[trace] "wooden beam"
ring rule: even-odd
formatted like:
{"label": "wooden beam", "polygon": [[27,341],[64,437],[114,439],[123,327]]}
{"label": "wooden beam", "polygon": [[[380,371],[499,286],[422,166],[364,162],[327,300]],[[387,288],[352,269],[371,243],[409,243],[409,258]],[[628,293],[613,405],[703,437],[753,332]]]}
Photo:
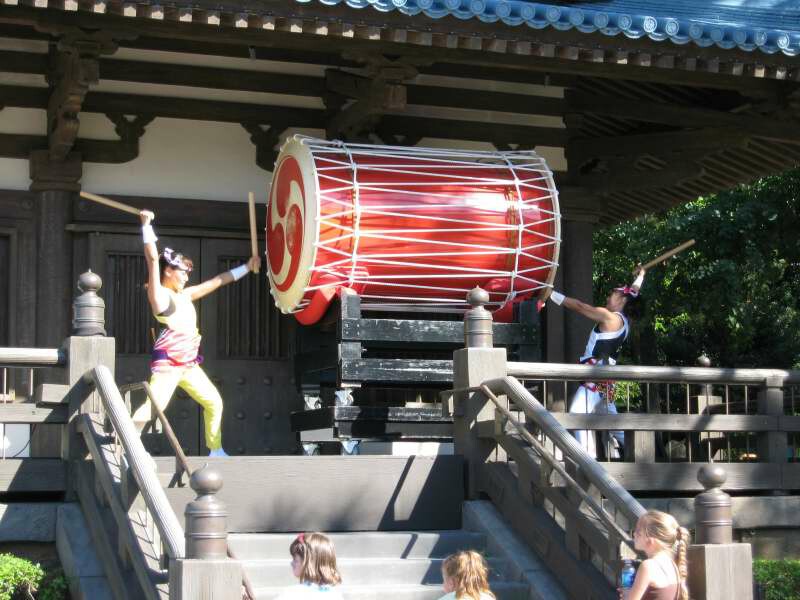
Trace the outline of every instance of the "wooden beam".
{"label": "wooden beam", "polygon": [[[704,490],[697,480],[697,472],[706,463],[655,463],[645,464],[611,462],[602,464],[606,471],[628,490],[643,491],[658,491],[662,492],[666,490],[699,492]],[[795,488],[800,478],[800,464],[790,463],[781,464],[763,463],[722,463],[728,477],[722,488],[727,491],[738,491],[778,490]]]}
{"label": "wooden beam", "polygon": [[[98,92],[88,93],[83,105],[83,110],[88,112],[134,114],[145,112],[152,116],[185,119],[243,123],[248,122],[267,124],[276,122],[289,123],[294,127],[325,128],[326,124],[324,110],[297,108],[281,106],[168,97],[147,96]],[[444,119],[430,119],[401,115],[384,115],[381,121],[388,131],[404,134],[454,139],[485,141],[527,145],[564,146],[567,135],[564,129]],[[34,108],[43,108],[46,101],[46,89],[9,86],[0,86],[0,105]]]}
{"label": "wooden beam", "polygon": [[[139,155],[138,141],[134,143],[122,141],[98,140],[79,139],[74,140],[73,149],[80,153],[84,162],[119,164],[131,161]],[[17,134],[0,134],[0,156],[8,158],[28,159],[32,151],[48,149],[48,138],[44,136]]]}
{"label": "wooden beam", "polygon": [[515,125],[510,124],[444,119],[424,119],[402,115],[384,115],[381,120],[382,130],[398,135],[408,134],[413,136],[493,142],[504,144],[522,144],[529,147],[540,146],[565,147],[568,138],[566,129]]}
{"label": "wooden beam", "polygon": [[570,162],[579,164],[591,159],[604,158],[623,157],[628,160],[645,154],[659,156],[675,153],[684,154],[691,151],[702,150],[721,150],[727,148],[745,146],[748,138],[746,134],[733,128],[710,128],[704,129],[636,134],[606,137],[571,138],[568,143],[566,153]]}
{"label": "wooden beam", "polygon": [[[308,97],[322,97],[325,92],[325,80],[320,77],[258,71],[102,58],[99,62],[101,80],[130,81],[144,83],[285,94]],[[564,101],[559,98],[478,90],[467,90],[437,86],[408,84],[407,89],[408,104],[451,107],[541,115],[560,116],[564,114]],[[0,72],[44,74],[47,68],[46,56],[41,54],[9,51],[0,51]]]}
{"label": "wooden beam", "polygon": [[604,173],[570,176],[569,184],[573,186],[591,188],[595,193],[606,194],[624,191],[658,188],[670,186],[682,180],[700,177],[704,174],[703,165],[697,160],[679,160],[667,165],[664,169],[643,171],[635,170],[631,168],[615,169],[608,173]]}
{"label": "wooden beam", "polygon": [[735,113],[692,106],[651,102],[608,96],[599,97],[567,91],[565,104],[570,111],[600,115],[653,123],[659,123],[675,127],[712,128],[726,128],[759,137],[792,143],[800,143],[800,127],[792,123],[744,113]]}
{"label": "wooden beam", "polygon": [[781,426],[778,417],[762,415],[690,415],[668,414],[648,414],[630,413],[614,415],[596,415],[553,413],[554,418],[564,427],[571,430],[582,429],[605,430],[648,431],[701,432],[739,432],[792,431],[800,431],[800,423],[786,423]]}

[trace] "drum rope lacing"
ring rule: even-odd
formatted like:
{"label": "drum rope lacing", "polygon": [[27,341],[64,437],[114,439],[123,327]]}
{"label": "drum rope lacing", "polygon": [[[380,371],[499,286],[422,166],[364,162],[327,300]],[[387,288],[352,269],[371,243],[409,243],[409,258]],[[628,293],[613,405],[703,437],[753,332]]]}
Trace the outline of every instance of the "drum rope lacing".
{"label": "drum rope lacing", "polygon": [[[382,286],[431,291],[453,292],[459,288],[424,284],[423,279],[463,279],[471,277],[510,277],[511,283],[509,292],[495,292],[491,305],[500,306],[520,295],[551,285],[535,275],[540,271],[546,273],[556,264],[532,253],[541,247],[560,244],[557,227],[553,235],[533,230],[532,226],[556,222],[559,216],[557,210],[549,210],[542,205],[547,199],[554,200],[555,192],[546,182],[551,173],[541,158],[529,152],[493,153],[414,148],[413,154],[405,147],[378,146],[304,140],[311,151],[319,178],[333,182],[335,186],[320,192],[321,199],[342,210],[317,216],[318,222],[339,232],[331,238],[315,242],[315,246],[342,257],[325,265],[312,266],[310,270],[332,275],[336,279],[306,288],[311,291],[333,286],[378,283]],[[516,192],[517,223],[487,225],[478,220],[406,212],[417,197],[443,201],[424,205],[426,209],[462,210],[468,201],[460,196],[439,191],[420,191],[402,188],[443,185],[439,182],[427,183],[438,178],[452,186],[477,184],[513,186]],[[443,240],[415,238],[414,234],[513,231],[517,239],[516,248]],[[423,259],[451,256],[513,254],[514,266],[511,271],[470,266],[432,264]],[[402,219],[423,219],[444,224],[441,229],[384,229],[360,231],[363,215],[377,215]],[[410,244],[423,243],[429,248],[427,252],[382,252],[358,256],[361,239],[366,237]],[[409,295],[374,296],[365,293],[362,298],[398,302],[399,307],[419,308],[419,301],[426,307],[464,305],[464,301],[442,297],[417,297]],[[426,183],[398,181],[363,183],[358,170],[426,177]],[[427,269],[430,274],[398,274],[374,276],[365,271],[370,263]],[[362,205],[361,195],[368,192],[392,193],[410,200],[406,203],[384,204],[378,208]],[[496,169],[513,173],[513,178],[499,176],[495,179],[426,171],[445,167],[454,172],[464,169]],[[533,223],[525,223],[525,211],[530,204],[545,217]],[[386,158],[391,162],[374,165],[358,165],[357,156]],[[354,179],[348,181],[332,173],[343,168],[351,169]],[[353,239],[352,250],[348,253],[334,246],[349,238]],[[544,192],[541,196],[524,201],[524,188]],[[522,255],[534,262],[533,266],[520,270],[520,260]],[[343,202],[335,195],[350,191],[350,203]],[[523,247],[525,235],[536,237],[536,242]],[[352,216],[352,227],[338,221]],[[295,310],[302,310],[309,302],[305,298]],[[520,280],[525,282],[524,287],[514,289]],[[441,245],[443,252],[431,250]],[[357,265],[366,265],[360,273]],[[346,160],[340,159],[337,155],[345,154]]]}

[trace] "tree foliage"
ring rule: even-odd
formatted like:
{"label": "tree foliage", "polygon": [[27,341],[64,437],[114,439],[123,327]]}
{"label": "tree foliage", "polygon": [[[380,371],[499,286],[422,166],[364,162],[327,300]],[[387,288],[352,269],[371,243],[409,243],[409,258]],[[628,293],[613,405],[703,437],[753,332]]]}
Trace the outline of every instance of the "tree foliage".
{"label": "tree foliage", "polygon": [[631,343],[626,348],[628,362],[643,364],[693,365],[703,351],[711,358],[713,366],[800,368],[800,168],[719,194],[702,198],[659,215],[650,215],[596,232],[594,240],[594,292],[596,298],[605,298],[611,286],[628,281],[635,262],[644,262],[691,238],[696,240],[696,245],[675,258],[649,271],[643,289],[645,312],[634,328]]}

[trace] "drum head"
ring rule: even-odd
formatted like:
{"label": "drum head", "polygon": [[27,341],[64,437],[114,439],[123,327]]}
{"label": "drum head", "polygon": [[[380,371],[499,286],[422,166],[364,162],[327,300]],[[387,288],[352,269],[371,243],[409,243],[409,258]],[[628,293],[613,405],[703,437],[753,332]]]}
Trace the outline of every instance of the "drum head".
{"label": "drum head", "polygon": [[277,160],[268,202],[266,231],[268,272],[271,292],[279,309],[285,313],[295,310],[300,303],[311,278],[316,253],[318,201],[317,179],[314,172],[314,161],[308,148],[295,138],[290,138],[283,147]]}

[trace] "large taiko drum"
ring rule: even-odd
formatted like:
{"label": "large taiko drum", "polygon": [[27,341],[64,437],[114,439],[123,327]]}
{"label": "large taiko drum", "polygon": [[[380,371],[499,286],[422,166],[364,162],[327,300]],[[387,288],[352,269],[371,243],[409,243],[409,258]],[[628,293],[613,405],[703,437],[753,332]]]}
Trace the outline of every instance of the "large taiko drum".
{"label": "large taiko drum", "polygon": [[362,309],[434,312],[463,312],[467,291],[478,285],[490,293],[490,306],[501,320],[508,320],[514,303],[550,288],[556,271],[560,240],[560,220],[556,189],[552,175],[544,160],[532,151],[488,152],[352,144],[295,136],[286,141],[277,159],[268,203],[266,236],[269,280],[276,304],[284,313],[291,312],[304,324],[317,322],[336,293],[349,287],[362,297]]}

